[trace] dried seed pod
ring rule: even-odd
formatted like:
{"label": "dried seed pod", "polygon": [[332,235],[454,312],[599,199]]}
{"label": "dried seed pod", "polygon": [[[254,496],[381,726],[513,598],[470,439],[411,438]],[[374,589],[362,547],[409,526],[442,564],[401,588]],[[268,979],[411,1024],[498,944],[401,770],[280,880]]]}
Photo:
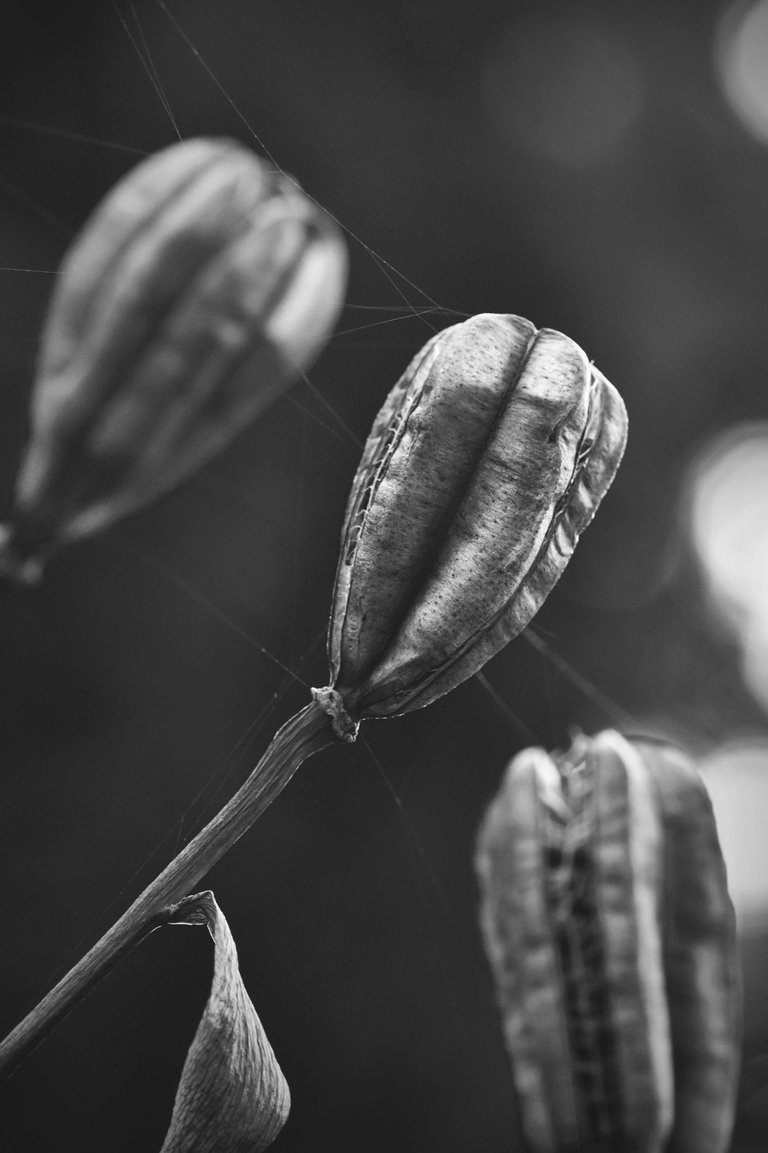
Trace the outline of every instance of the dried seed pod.
{"label": "dried seed pod", "polygon": [[66,255],[44,329],[32,407],[31,436],[22,464],[0,558],[0,567],[21,579],[33,579],[43,559],[63,544],[91,534],[175,485],[210,458],[294,381],[327,340],[341,306],[346,276],[346,252],[337,227],[293,182],[234,141],[198,139],[169,147],[132,170],[104,200]]}
{"label": "dried seed pod", "polygon": [[618,394],[571,339],[515,316],[485,314],[446,329],[429,341],[391,392],[373,425],[353,484],[345,516],[329,634],[330,681],[351,717],[390,716],[426,705],[468,678],[529,622],[557,580],[617,471],[626,440],[626,412]]}
{"label": "dried seed pod", "polygon": [[637,748],[654,782],[664,830],[664,967],[671,1026],[675,1092],[675,1125],[666,1153],[719,1153],[728,1148],[736,1098],[740,1052],[741,979],[734,914],[710,799],[701,777],[684,756],[670,746],[638,743]]}
{"label": "dried seed pod", "polygon": [[739,1046],[737,961],[733,915],[711,811],[701,780],[682,757],[605,732],[592,739],[579,738],[565,756],[549,757],[543,750],[529,749],[514,759],[480,833],[477,864],[482,890],[482,922],[528,1140],[535,1153],[612,1153],[618,1148],[640,1153],[724,1153],[730,1129]]}

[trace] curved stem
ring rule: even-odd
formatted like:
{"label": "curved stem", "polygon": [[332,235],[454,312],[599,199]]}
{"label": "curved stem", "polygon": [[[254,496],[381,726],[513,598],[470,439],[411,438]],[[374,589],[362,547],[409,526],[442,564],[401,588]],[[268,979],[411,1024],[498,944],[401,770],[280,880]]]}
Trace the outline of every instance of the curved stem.
{"label": "curved stem", "polygon": [[9,1073],[99,981],[103,979],[119,960],[151,932],[169,919],[173,911],[169,907],[187,895],[207,872],[248,829],[273,801],[306,759],[336,741],[329,717],[314,700],[279,730],[250,776],[220,811],[143,892],[113,926],[11,1032],[0,1045],[0,1073]]}

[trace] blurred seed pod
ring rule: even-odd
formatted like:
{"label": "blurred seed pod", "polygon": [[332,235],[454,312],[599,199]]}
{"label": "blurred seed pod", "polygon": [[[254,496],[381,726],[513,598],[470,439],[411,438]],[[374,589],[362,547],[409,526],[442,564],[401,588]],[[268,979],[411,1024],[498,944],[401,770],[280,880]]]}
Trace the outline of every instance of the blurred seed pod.
{"label": "blurred seed pod", "polygon": [[617,392],[588,361],[584,352],[568,337],[515,316],[484,314],[441,331],[413,360],[377,415],[359,466],[346,509],[329,632],[331,683],[351,717],[391,716],[426,705],[465,680],[527,625],[558,579],[617,471],[626,441],[626,410]]}
{"label": "blurred seed pod", "polygon": [[341,307],[346,280],[346,249],[337,227],[293,182],[240,145],[230,140],[197,139],[174,145],[138,165],[106,197],[66,254],[44,329],[32,401],[31,428],[0,553],[0,570],[20,581],[35,580],[46,557],[65,544],[93,534],[176,485],[222,448],[295,380],[326,343]]}
{"label": "blurred seed pod", "polygon": [[728,892],[727,879],[710,798],[701,778],[687,758],[669,745],[633,742],[652,780],[662,819],[664,839],[664,902],[663,945],[665,977],[671,1029],[675,1092],[675,1125],[666,1153],[721,1153],[729,1147],[739,1072],[741,1020],[741,973],[733,905]]}
{"label": "blurred seed pod", "polygon": [[481,919],[529,1147],[537,1153],[614,1153],[619,1148],[644,1153],[725,1153],[732,1124],[740,1047],[740,989],[735,922],[711,808],[702,781],[684,757],[670,748],[626,740],[610,730],[590,739],[579,737],[564,756],[530,748],[513,759],[479,835],[477,864],[482,896]]}

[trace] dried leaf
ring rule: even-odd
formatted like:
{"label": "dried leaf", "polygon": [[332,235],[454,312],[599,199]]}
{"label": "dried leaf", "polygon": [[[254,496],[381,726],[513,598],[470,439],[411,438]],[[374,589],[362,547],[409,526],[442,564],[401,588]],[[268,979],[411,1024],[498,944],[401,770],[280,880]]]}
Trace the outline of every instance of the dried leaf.
{"label": "dried leaf", "polygon": [[271,1144],[286,1121],[290,1106],[290,1091],[240,976],[235,944],[226,921],[210,891],[189,896],[172,909],[169,924],[206,924],[216,945],[212,990],[183,1068],[170,1126],[160,1153],[259,1153]]}

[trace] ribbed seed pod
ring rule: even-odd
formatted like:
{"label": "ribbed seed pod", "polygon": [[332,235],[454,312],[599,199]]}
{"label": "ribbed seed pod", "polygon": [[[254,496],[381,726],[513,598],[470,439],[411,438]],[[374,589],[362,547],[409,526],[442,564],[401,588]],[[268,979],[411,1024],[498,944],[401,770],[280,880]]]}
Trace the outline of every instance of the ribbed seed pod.
{"label": "ribbed seed pod", "polygon": [[711,809],[702,782],[684,758],[669,748],[628,741],[611,731],[591,739],[579,738],[563,757],[532,748],[514,758],[479,836],[477,864],[482,894],[482,923],[528,1141],[533,1153],[725,1153],[731,1126],[739,1051],[739,984],[734,920]]}
{"label": "ribbed seed pod", "polygon": [[710,799],[700,776],[684,756],[669,746],[639,743],[635,746],[654,782],[664,830],[664,967],[671,1028],[675,1091],[675,1125],[666,1153],[720,1153],[728,1148],[736,1098],[740,1052],[741,977],[734,914]]}
{"label": "ribbed seed pod", "polygon": [[390,716],[424,706],[465,680],[526,626],[556,582],[616,473],[626,441],[626,409],[617,393],[570,338],[515,316],[484,314],[444,330],[428,342],[389,395],[372,428],[352,488],[345,516],[329,633],[331,682],[352,717]]}
{"label": "ribbed seed pod", "polygon": [[340,310],[346,279],[346,250],[335,224],[289,179],[234,141],[199,139],[172,146],[140,164],[114,188],[88,222],[66,256],[44,329],[32,405],[30,441],[23,460],[0,561],[0,567],[21,579],[33,579],[44,557],[62,545],[97,531],[177,484],[217,452],[296,379],[325,343]]}

